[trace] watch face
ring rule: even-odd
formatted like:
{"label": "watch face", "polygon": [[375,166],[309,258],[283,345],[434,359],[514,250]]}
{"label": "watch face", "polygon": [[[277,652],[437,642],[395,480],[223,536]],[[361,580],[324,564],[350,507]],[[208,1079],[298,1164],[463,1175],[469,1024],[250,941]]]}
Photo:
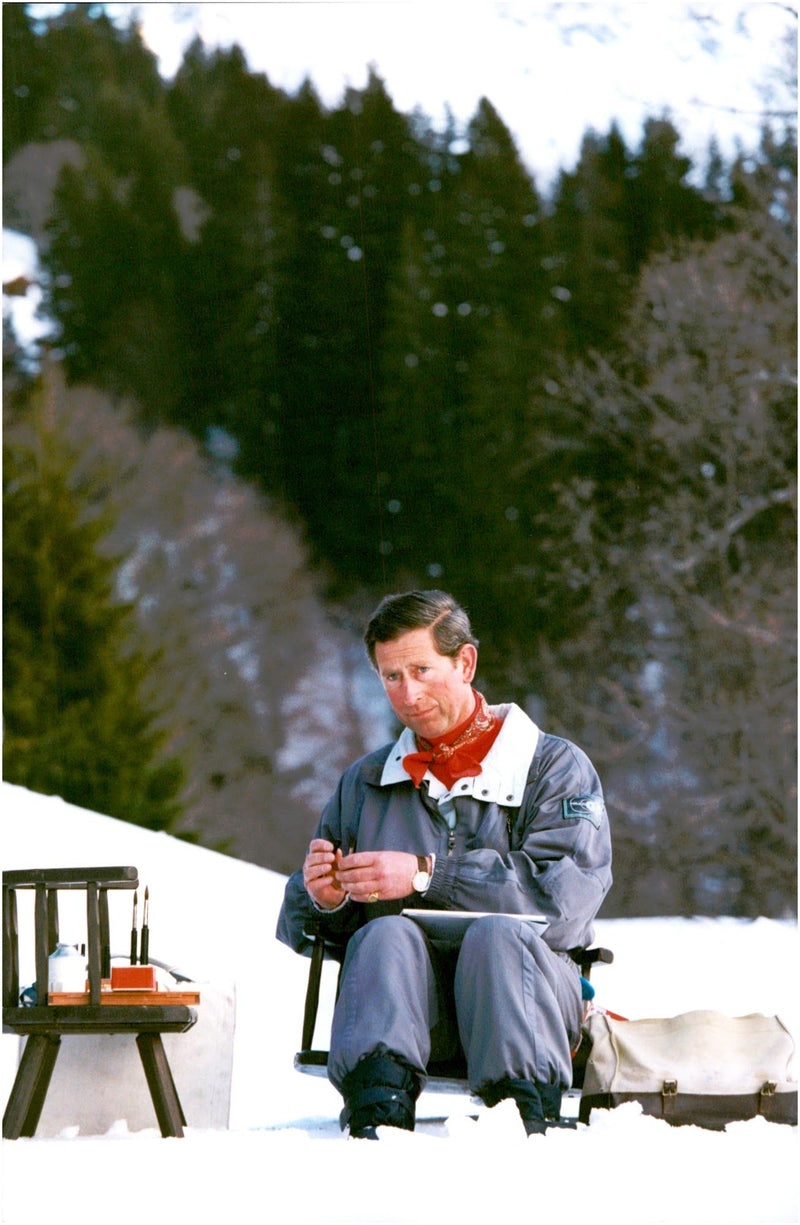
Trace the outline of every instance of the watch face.
{"label": "watch face", "polygon": [[414,891],[419,892],[424,890],[428,887],[430,880],[429,873],[421,871],[416,874],[413,879],[412,884]]}

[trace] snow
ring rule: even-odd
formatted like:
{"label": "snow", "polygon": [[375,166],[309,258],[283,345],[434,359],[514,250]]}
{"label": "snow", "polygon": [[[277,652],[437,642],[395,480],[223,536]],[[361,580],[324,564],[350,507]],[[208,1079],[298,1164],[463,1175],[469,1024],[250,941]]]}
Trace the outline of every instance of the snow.
{"label": "snow", "polygon": [[38,252],[35,241],[28,236],[13,230],[3,228],[2,234],[2,281],[4,286],[18,277],[27,278],[33,282],[25,293],[20,296],[3,293],[3,317],[9,319],[15,334],[28,359],[28,364],[34,364],[33,357],[38,342],[53,334],[53,323],[37,314],[43,299],[43,292],[38,282],[41,275]]}
{"label": "snow", "polygon": [[[420,1115],[441,1117],[413,1134],[384,1129],[379,1144],[346,1140],[336,1125],[340,1099],[326,1081],[295,1073],[291,1060],[299,1041],[307,963],[273,939],[285,879],[273,872],[3,783],[2,840],[4,869],[132,862],[151,892],[152,955],[174,961],[201,983],[235,982],[236,1017],[229,1129],[188,1126],[184,1140],[162,1139],[155,1125],[136,1131],[121,1117],[101,1135],[82,1135],[77,1121],[53,1137],[3,1141],[3,1224],[36,1225],[54,1217],[65,1225],[99,1214],[101,1203],[119,1225],[149,1217],[203,1221],[267,1219],[281,1225],[392,1225],[457,1222],[612,1222],[617,1225],[790,1223],[797,1220],[797,1129],[756,1120],[730,1125],[724,1133],[678,1128],[642,1115],[636,1104],[593,1115],[590,1126],[527,1139],[511,1102],[487,1111],[464,1096],[422,1095]],[[594,972],[599,1004],[630,1017],[670,1016],[697,1008],[714,1008],[729,1015],[777,1013],[798,1033],[797,930],[789,920],[673,919],[600,920],[596,940],[614,949],[615,963]],[[18,1040],[4,1034],[0,1067],[4,1101],[10,1088]],[[112,895],[112,935],[130,926],[130,894]],[[80,913],[68,911],[72,895],[62,893],[62,938],[79,935]],[[329,1017],[332,982],[327,978],[322,1012]]]}

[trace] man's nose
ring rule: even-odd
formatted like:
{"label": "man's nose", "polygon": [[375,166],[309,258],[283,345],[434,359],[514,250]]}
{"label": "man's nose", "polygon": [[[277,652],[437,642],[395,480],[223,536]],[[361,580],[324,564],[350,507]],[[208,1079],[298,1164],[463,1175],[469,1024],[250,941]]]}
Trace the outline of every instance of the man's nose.
{"label": "man's nose", "polygon": [[420,681],[410,678],[404,678],[402,685],[402,698],[405,705],[410,707],[414,705],[421,695],[423,687]]}

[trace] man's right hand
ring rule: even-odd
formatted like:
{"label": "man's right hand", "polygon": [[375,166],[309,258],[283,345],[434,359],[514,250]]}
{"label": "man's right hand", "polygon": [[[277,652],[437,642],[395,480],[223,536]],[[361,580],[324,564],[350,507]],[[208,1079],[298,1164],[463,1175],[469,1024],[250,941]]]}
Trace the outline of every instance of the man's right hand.
{"label": "man's right hand", "polygon": [[342,887],[336,879],[334,874],[342,858],[341,849],[335,849],[332,842],[322,839],[315,839],[310,842],[309,850],[303,865],[303,878],[306,890],[320,909],[333,910],[343,903],[345,895]]}

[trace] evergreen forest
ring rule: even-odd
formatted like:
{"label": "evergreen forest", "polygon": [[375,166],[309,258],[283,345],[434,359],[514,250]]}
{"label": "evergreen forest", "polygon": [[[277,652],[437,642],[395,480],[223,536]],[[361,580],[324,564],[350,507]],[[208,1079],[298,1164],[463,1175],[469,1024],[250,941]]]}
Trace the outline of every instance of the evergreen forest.
{"label": "evergreen forest", "polygon": [[[518,701],[542,727],[582,744],[604,779],[615,842],[615,884],[603,914],[790,915],[796,900],[796,132],[793,112],[765,111],[761,143],[726,160],[712,143],[704,167],[693,166],[668,115],[648,117],[634,146],[617,129],[586,131],[577,163],[541,189],[488,97],[464,128],[398,112],[378,73],[326,108],[310,80],[291,95],[249,69],[243,51],[191,43],[173,80],[164,81],[136,26],[114,25],[100,5],[74,4],[45,22],[20,3],[3,5],[4,224],[36,239],[54,336],[36,367],[4,328],[4,778],[107,813],[204,841],[284,872],[295,867],[339,769],[370,745],[373,694],[352,656],[365,618],[386,591],[442,586],[466,604],[481,642],[478,685],[490,701]],[[256,842],[237,841],[237,827],[258,817]]]}

